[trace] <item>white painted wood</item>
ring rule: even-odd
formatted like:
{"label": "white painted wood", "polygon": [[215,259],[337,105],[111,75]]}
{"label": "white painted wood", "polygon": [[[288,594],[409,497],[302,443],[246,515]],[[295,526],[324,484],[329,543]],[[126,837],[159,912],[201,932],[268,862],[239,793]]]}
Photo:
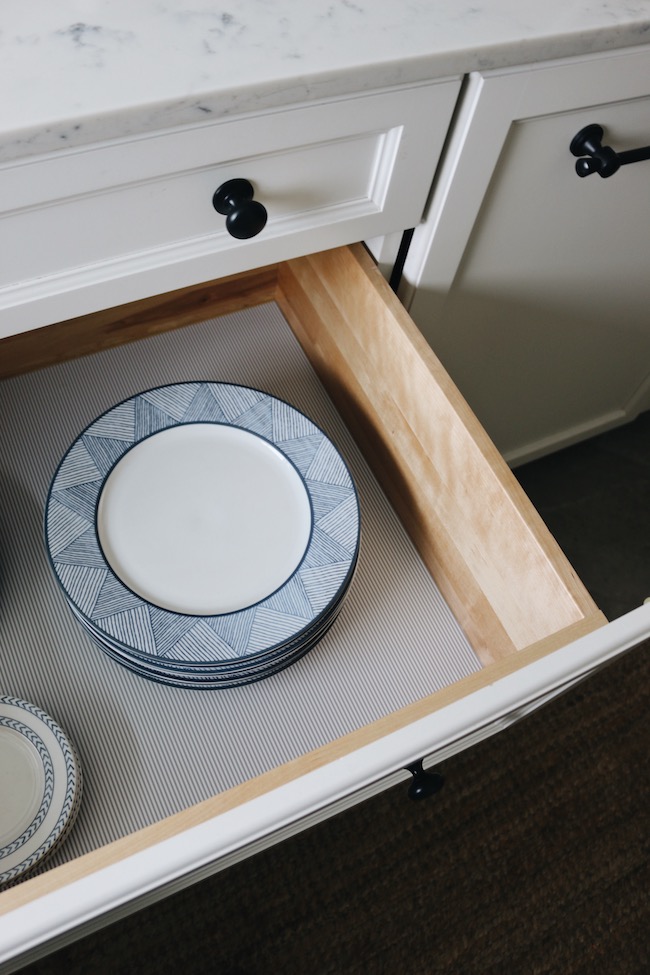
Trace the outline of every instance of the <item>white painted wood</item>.
{"label": "white painted wood", "polygon": [[[314,251],[394,231],[420,220],[430,187],[431,174],[448,127],[461,81],[457,80],[398,89],[274,113],[268,113],[37,158],[0,169],[0,337],[102,308]],[[240,176],[251,181],[270,218],[259,236],[246,241],[235,241],[225,230],[225,220],[212,206],[212,194],[223,181]]]}
{"label": "white painted wood", "polygon": [[391,275],[397,259],[399,250],[404,236],[402,232],[396,232],[381,237],[377,237],[364,240],[365,245],[374,258],[380,271],[387,280],[390,280]]}
{"label": "white painted wood", "polygon": [[509,463],[520,463],[630,419],[650,406],[650,279],[647,256],[650,251],[650,161],[627,166],[608,179],[576,176],[569,141],[585,125],[596,121],[606,129],[604,142],[620,151],[650,143],[650,47],[610,55],[584,58],[525,69],[471,75],[425,222],[416,230],[407,261],[401,294],[412,315]]}
{"label": "white painted wood", "polygon": [[426,753],[428,765],[436,763],[510,725],[569,688],[596,668],[636,646],[650,630],[650,604],[645,605],[527,666],[415,722],[271,792],[101,870],[5,915],[0,943],[0,971],[5,975],[47,950],[47,944],[56,938],[56,947],[207,876],[377,792],[398,782],[406,765]]}

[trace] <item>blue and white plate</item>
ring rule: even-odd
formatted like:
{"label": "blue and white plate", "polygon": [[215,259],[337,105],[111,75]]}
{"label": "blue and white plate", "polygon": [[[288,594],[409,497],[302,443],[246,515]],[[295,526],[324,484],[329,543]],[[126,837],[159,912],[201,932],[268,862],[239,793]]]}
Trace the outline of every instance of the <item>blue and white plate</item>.
{"label": "blue and white plate", "polygon": [[100,639],[97,634],[89,631],[90,637],[107,656],[138,675],[158,683],[181,688],[197,690],[208,690],[232,688],[259,681],[278,673],[297,661],[320,642],[334,623],[338,615],[339,610],[330,616],[312,636],[300,644],[291,652],[266,664],[229,673],[210,672],[194,673],[190,671],[171,671],[142,663],[127,655],[123,655],[110,644]]}
{"label": "blue and white plate", "polygon": [[74,748],[56,722],[38,707],[20,699],[0,695],[0,846],[0,887],[11,885],[37,866],[65,839],[76,818],[81,798],[82,784],[81,770]]}
{"label": "blue and white plate", "polygon": [[92,422],[69,447],[54,476],[46,503],[45,526],[46,544],[54,571],[72,608],[101,642],[155,667],[209,670],[247,668],[285,650],[291,655],[301,640],[310,641],[349,586],[359,550],[359,505],[354,483],[341,455],[320,428],[288,403],[259,390],[227,383],[189,382],[154,388],[123,401]]}
{"label": "blue and white plate", "polygon": [[108,640],[94,628],[70,605],[71,611],[96,644],[110,656],[144,675],[157,674],[162,677],[175,678],[184,686],[190,680],[200,683],[204,681],[231,681],[257,674],[264,675],[264,671],[275,671],[299,658],[304,652],[304,645],[314,646],[327,631],[341,611],[348,589],[344,589],[326,613],[296,639],[287,643],[283,647],[264,654],[255,654],[235,660],[220,661],[209,664],[185,663],[177,664],[164,658],[148,659],[117,643],[113,640]]}

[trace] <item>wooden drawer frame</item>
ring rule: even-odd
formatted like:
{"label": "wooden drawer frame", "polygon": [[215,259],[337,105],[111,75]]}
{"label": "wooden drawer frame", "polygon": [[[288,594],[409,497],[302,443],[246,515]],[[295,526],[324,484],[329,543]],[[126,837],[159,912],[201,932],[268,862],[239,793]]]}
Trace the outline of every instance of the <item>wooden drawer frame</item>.
{"label": "wooden drawer frame", "polygon": [[484,688],[521,671],[563,646],[601,627],[606,622],[504,462],[361,244],[297,259],[8,338],[0,344],[3,377],[267,301],[276,301],[361,447],[484,667],[481,671],[324,747],[112,844],[21,883],[0,894],[0,916],[62,891],[67,885],[210,821],[309,775]]}

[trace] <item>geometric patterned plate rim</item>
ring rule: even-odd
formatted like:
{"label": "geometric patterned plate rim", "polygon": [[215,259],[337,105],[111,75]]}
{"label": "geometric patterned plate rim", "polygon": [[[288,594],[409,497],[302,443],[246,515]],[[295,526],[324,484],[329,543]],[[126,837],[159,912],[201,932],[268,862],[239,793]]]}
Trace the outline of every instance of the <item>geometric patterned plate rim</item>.
{"label": "geometric patterned plate rim", "polygon": [[331,617],[337,615],[348,593],[355,574],[357,562],[355,561],[346,586],[341,588],[336,599],[332,600],[327,611],[322,614],[296,638],[288,641],[283,645],[261,653],[246,655],[236,659],[202,662],[178,663],[162,657],[151,658],[137,652],[113,639],[108,639],[101,631],[94,627],[69,603],[70,609],[79,623],[94,640],[114,651],[115,659],[128,661],[134,665],[165,674],[194,675],[199,679],[205,676],[236,675],[254,669],[258,669],[291,657],[303,643],[312,641],[326,626]]}
{"label": "geometric patterned plate rim", "polygon": [[256,672],[262,672],[266,669],[273,667],[277,669],[288,666],[304,652],[305,644],[312,648],[325,634],[342,609],[347,590],[340,594],[327,613],[298,640],[293,641],[281,650],[261,655],[245,657],[236,662],[230,661],[223,663],[201,666],[174,665],[160,658],[153,662],[134,653],[127,648],[120,647],[114,640],[109,641],[99,632],[93,628],[71,608],[79,623],[93,641],[99,645],[111,658],[135,671],[147,676],[159,675],[164,678],[176,677],[184,681],[192,679],[200,683],[207,681],[241,680]]}
{"label": "geometric patterned plate rim", "polygon": [[324,637],[337,620],[342,607],[339,607],[325,622],[321,631],[298,647],[289,658],[278,661],[233,677],[217,676],[200,676],[189,673],[179,674],[169,674],[161,669],[148,669],[133,660],[119,658],[111,647],[92,634],[91,638],[108,657],[138,676],[162,685],[191,690],[226,690],[241,687],[277,675],[311,651]]}
{"label": "geometric patterned plate rim", "polygon": [[[302,412],[276,396],[255,388],[232,383],[200,380],[162,385],[139,392],[110,407],[87,425],[66,450],[52,478],[46,502],[44,524],[46,548],[56,578],[76,612],[108,641],[112,640],[146,660],[164,659],[169,662],[200,666],[267,653],[301,638],[324,616],[348,583],[357,558],[360,538],[359,498],[347,464],[324,431]],[[102,487],[117,462],[134,445],[160,431],[192,423],[212,423],[239,427],[265,439],[287,458],[303,480],[312,510],[312,531],[303,559],[294,573],[276,591],[254,605],[238,611],[210,616],[194,616],[162,609],[133,592],[117,577],[103,554],[97,533],[97,508]]]}
{"label": "geometric patterned plate rim", "polygon": [[40,708],[22,699],[0,694],[0,725],[26,738],[43,764],[43,797],[38,803],[38,810],[27,827],[23,827],[19,834],[5,841],[0,853],[0,886],[11,885],[42,862],[67,835],[72,826],[80,805],[82,789],[82,772],[74,747],[58,724]]}

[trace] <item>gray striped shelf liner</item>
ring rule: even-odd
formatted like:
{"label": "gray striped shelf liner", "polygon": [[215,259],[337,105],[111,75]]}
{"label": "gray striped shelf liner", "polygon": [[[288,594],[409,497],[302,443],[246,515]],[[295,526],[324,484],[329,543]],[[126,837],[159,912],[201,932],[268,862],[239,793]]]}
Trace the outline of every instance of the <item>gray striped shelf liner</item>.
{"label": "gray striped shelf liner", "polygon": [[[415,701],[480,669],[481,665],[276,304],[269,303],[5,381],[0,386],[3,438],[0,484],[0,692],[34,702],[63,726],[79,752],[86,788],[78,819],[66,841],[41,869],[47,870],[304,754]],[[87,423],[119,401],[152,386],[196,379],[239,383],[262,389],[295,405],[324,430],[347,461],[360,494],[362,534],[358,569],[338,620],[313,650],[281,673],[238,689],[200,691],[163,686],[132,673],[100,651],[73,616],[51,570],[43,541],[43,509],[53,472],[67,448]]]}

